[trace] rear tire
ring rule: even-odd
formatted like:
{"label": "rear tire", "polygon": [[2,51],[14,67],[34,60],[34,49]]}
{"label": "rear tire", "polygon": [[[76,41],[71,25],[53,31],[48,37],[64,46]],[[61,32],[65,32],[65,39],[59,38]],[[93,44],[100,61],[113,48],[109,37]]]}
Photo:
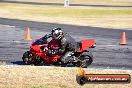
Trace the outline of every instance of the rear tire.
{"label": "rear tire", "polygon": [[86,68],[90,65],[91,65],[91,64],[93,61],[93,56],[91,52],[85,52],[85,54],[82,54],[81,57],[81,67]]}

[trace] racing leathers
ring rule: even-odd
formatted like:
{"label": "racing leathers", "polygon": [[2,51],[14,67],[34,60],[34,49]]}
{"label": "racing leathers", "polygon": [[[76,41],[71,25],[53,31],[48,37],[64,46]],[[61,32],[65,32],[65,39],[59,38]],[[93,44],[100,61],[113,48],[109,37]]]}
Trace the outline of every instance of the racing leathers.
{"label": "racing leathers", "polygon": [[[54,54],[57,54],[62,55],[61,59],[60,60],[64,63],[66,63],[72,60],[72,58],[70,58],[72,54],[76,51],[77,51],[78,48],[77,43],[69,34],[65,33],[64,33],[63,37],[61,39],[57,40],[52,39],[50,43],[49,44],[50,50],[49,48],[49,53]],[[52,52],[53,50],[53,53]]]}

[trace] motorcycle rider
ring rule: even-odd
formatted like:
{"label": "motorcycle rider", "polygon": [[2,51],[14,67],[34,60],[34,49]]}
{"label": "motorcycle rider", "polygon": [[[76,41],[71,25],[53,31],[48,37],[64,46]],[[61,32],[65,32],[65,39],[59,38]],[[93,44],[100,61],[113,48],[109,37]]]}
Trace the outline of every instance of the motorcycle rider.
{"label": "motorcycle rider", "polygon": [[63,32],[61,29],[62,28],[54,28],[53,30],[52,28],[51,37],[52,35],[52,40],[50,41],[49,46],[52,45],[54,45],[57,50],[53,50],[50,48],[48,48],[48,53],[51,54],[56,54],[63,55],[60,60],[64,63],[66,63],[70,61],[72,61],[76,58],[70,58],[70,56],[74,54],[75,50],[76,52],[78,48],[78,45],[76,41],[68,34]]}

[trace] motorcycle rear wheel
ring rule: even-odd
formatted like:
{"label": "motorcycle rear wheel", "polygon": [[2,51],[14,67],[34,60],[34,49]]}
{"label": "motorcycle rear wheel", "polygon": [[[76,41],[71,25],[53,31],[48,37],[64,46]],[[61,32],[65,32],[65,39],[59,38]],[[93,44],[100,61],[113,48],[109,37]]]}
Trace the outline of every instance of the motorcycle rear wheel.
{"label": "motorcycle rear wheel", "polygon": [[86,68],[90,65],[91,65],[91,64],[93,61],[93,56],[91,52],[88,52],[82,55],[81,56],[81,65],[80,63],[81,67]]}

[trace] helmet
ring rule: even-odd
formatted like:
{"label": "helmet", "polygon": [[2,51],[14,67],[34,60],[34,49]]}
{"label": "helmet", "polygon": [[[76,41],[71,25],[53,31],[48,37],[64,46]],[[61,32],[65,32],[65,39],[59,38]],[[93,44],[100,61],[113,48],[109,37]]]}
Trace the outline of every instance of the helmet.
{"label": "helmet", "polygon": [[62,32],[61,28],[56,28],[52,29],[52,37],[53,39],[58,40],[62,38],[63,36],[63,30]]}
{"label": "helmet", "polygon": [[55,31],[56,30],[61,30],[61,28],[53,28],[51,32],[52,35]]}

